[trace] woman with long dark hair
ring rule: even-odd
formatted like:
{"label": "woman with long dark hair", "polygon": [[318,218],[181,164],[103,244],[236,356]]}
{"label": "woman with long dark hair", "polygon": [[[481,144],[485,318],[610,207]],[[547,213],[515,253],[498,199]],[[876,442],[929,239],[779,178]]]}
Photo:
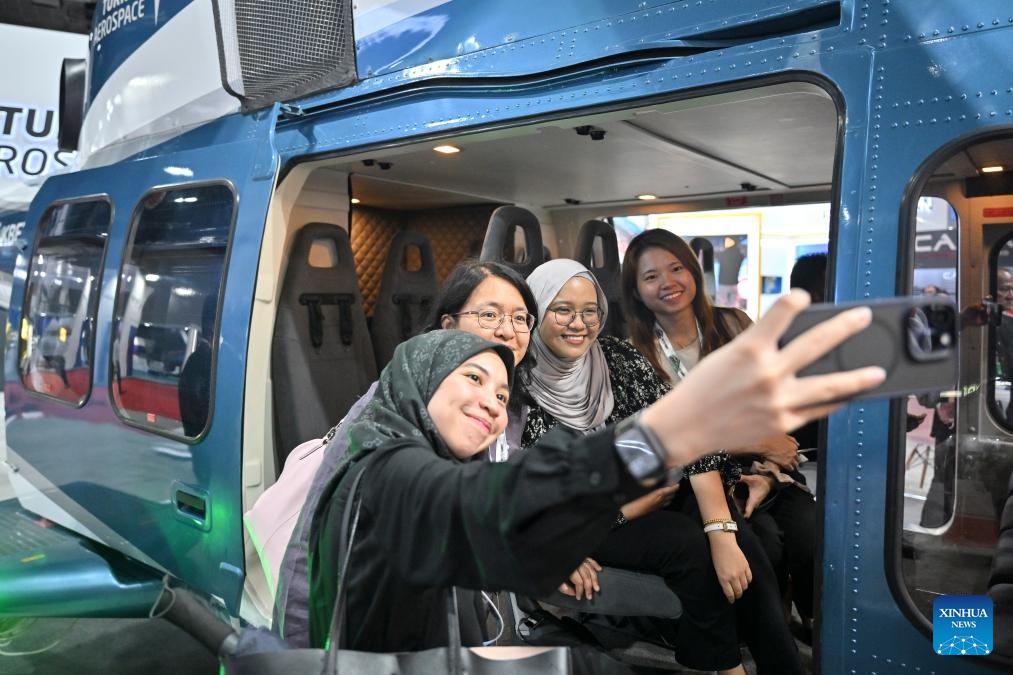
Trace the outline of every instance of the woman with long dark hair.
{"label": "woman with long dark hair", "polygon": [[[657,373],[673,385],[682,381],[701,359],[730,342],[752,323],[739,308],[714,307],[703,290],[704,276],[696,256],[683,239],[668,231],[656,229],[643,232],[632,240],[625,254],[622,270],[622,289],[632,343],[651,363]],[[779,586],[784,592],[790,575],[795,603],[803,620],[812,618],[814,573],[816,517],[815,502],[801,475],[796,472],[798,444],[794,438],[782,434],[740,451],[756,454],[746,462],[747,472],[742,478],[748,492],[744,505],[744,513],[758,534],[777,575]]]}

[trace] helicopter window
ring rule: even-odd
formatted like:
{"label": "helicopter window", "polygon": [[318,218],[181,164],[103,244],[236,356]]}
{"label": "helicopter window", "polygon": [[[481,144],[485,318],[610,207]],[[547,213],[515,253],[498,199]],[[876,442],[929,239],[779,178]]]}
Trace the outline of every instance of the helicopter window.
{"label": "helicopter window", "polygon": [[31,259],[23,314],[20,328],[19,363],[21,378],[26,389],[80,406],[86,401],[91,389],[94,342],[94,322],[99,295],[98,284],[112,210],[110,203],[103,199],[53,205],[42,218],[37,244]]}
{"label": "helicopter window", "polygon": [[[907,399],[907,415],[905,461],[905,526],[911,529],[933,529],[945,526],[953,509],[953,434],[955,403],[951,395],[940,392],[932,392]],[[913,253],[912,294],[957,298],[957,247],[959,227],[957,212],[947,200],[936,196],[922,196],[917,203]]]}
{"label": "helicopter window", "polygon": [[[994,644],[989,646],[990,658],[1008,658],[1013,652],[1013,623],[1006,619],[1013,613],[1013,483],[1013,416],[1009,405],[1013,361],[1006,352],[1013,335],[1007,310],[1013,309],[1013,231],[1008,206],[1013,183],[1001,166],[1011,166],[1009,138],[978,139],[928,165],[931,173],[922,176],[920,193],[909,204],[917,222],[912,244],[914,264],[907,281],[913,294],[948,294],[958,299],[960,314],[957,350],[959,381],[941,385],[942,390],[909,397],[895,422],[907,431],[894,458],[902,484],[895,489],[902,519],[899,565],[887,567],[900,571],[903,603],[926,633],[931,632],[934,599],[942,595],[988,595],[994,603]],[[982,167],[1000,166],[996,175],[981,171]]]}
{"label": "helicopter window", "polygon": [[142,200],[120,274],[115,315],[110,377],[113,400],[123,418],[132,423],[187,438],[200,437],[210,420],[219,301],[235,205],[234,193],[224,184],[153,191]]}

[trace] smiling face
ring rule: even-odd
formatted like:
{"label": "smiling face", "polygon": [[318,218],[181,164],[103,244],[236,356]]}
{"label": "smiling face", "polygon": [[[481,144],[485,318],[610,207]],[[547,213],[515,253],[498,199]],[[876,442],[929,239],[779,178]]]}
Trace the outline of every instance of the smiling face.
{"label": "smiling face", "polygon": [[506,407],[509,396],[509,384],[506,367],[498,355],[492,351],[484,351],[469,358],[442,381],[427,405],[427,410],[439,434],[455,457],[465,460],[489,447],[505,428],[507,423]]}
{"label": "smiling face", "polygon": [[442,328],[454,328],[465,331],[494,342],[501,342],[511,349],[514,355],[514,363],[518,364],[525,357],[530,341],[530,332],[517,331],[510,320],[506,319],[496,328],[490,330],[479,325],[477,314],[463,314],[474,311],[492,310],[510,316],[527,313],[527,309],[521,295],[515,287],[506,280],[490,274],[474,290],[459,311],[460,316],[444,316],[441,322]]}
{"label": "smiling face", "polygon": [[654,247],[646,249],[637,260],[637,268],[636,285],[637,295],[647,308],[656,315],[675,315],[685,311],[693,312],[692,303],[696,296],[696,283],[689,269],[673,254],[666,249]]}
{"label": "smiling face", "polygon": [[[584,355],[596,339],[601,328],[601,322],[591,327],[586,325],[581,315],[582,311],[599,309],[595,285],[588,279],[575,275],[566,282],[548,306],[548,310],[538,328],[540,337],[548,349],[559,358],[567,360],[574,360]],[[554,313],[558,309],[568,309],[575,314],[572,322],[567,326],[560,325]]]}

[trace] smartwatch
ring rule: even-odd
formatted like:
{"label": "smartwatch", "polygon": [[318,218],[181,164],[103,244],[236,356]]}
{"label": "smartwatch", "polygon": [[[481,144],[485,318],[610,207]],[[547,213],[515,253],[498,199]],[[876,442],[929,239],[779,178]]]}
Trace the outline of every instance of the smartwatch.
{"label": "smartwatch", "polygon": [[683,467],[677,467],[671,471],[666,468],[667,453],[660,441],[651,429],[641,424],[639,413],[620,422],[615,428],[614,446],[620,459],[631,476],[646,488],[654,487],[667,476],[681,477]]}

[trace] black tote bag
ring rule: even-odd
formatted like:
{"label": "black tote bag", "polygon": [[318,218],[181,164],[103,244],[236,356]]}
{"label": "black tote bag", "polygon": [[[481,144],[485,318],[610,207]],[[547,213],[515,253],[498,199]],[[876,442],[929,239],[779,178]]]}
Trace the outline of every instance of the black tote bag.
{"label": "black tote bag", "polygon": [[[531,648],[503,647],[466,648],[462,647],[455,589],[448,590],[447,599],[448,645],[417,652],[381,653],[341,649],[339,640],[345,620],[345,585],[339,581],[339,590],[331,624],[329,649],[284,649],[227,657],[222,662],[224,675],[512,675],[571,675],[580,673],[602,675],[628,675],[630,671],[604,654],[590,651],[578,653],[566,647]],[[341,542],[344,548],[339,580],[345,579],[361,506],[357,491],[364,469],[354,479],[342,522]]]}

